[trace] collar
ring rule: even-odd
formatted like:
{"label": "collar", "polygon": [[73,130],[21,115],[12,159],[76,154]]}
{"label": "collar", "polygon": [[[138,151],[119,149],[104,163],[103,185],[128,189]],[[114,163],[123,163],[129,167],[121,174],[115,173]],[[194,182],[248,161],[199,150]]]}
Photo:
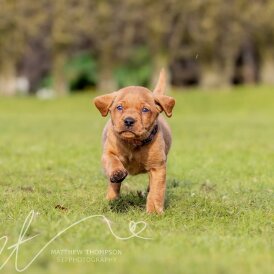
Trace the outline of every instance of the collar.
{"label": "collar", "polygon": [[147,139],[142,140],[140,146],[143,146],[148,144],[151,143],[158,131],[158,124],[156,124],[152,130],[150,134]]}
{"label": "collar", "polygon": [[150,134],[146,139],[142,140],[134,140],[130,141],[122,140],[122,142],[124,142],[130,145],[132,145],[136,148],[139,148],[143,146],[147,145],[151,143],[155,137],[157,133],[159,128],[157,123],[153,128]]}

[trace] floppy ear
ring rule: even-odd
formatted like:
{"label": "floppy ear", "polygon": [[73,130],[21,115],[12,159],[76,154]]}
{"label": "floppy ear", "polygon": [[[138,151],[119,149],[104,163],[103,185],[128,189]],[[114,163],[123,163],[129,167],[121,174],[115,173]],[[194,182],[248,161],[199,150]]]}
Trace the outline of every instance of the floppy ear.
{"label": "floppy ear", "polygon": [[172,116],[172,111],[175,104],[175,100],[171,97],[163,95],[157,95],[153,97],[156,103],[157,108],[160,112],[164,111],[167,116],[170,117]]}
{"label": "floppy ear", "polygon": [[116,92],[112,92],[112,93],[96,97],[93,101],[95,105],[100,112],[103,117],[107,116],[108,112],[109,112],[109,108],[110,108],[115,98],[117,93]]}

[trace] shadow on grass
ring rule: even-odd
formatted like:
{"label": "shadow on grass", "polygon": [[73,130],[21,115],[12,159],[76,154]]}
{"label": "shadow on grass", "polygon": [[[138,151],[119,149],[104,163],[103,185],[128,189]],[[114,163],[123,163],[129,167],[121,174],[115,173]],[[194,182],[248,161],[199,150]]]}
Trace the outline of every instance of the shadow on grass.
{"label": "shadow on grass", "polygon": [[[109,207],[111,211],[118,213],[125,213],[133,209],[136,209],[145,210],[146,205],[146,201],[148,193],[147,191],[134,191],[136,192],[131,191],[131,192],[124,194],[122,194],[120,198],[116,200],[109,202],[108,207]],[[192,184],[188,182],[182,182],[176,179],[171,179],[173,180],[168,180],[167,184],[167,188],[165,200],[165,209],[169,208],[170,202],[173,196],[172,193],[175,188],[180,187],[188,188],[192,186]]]}
{"label": "shadow on grass", "polygon": [[144,210],[145,208],[147,193],[144,193],[140,191],[136,191],[138,192],[132,192],[125,194],[122,195],[119,199],[109,202],[109,206],[111,210],[112,211],[118,213],[125,213],[132,209],[139,209]]}
{"label": "shadow on grass", "polygon": [[[165,201],[165,210],[169,210],[179,212],[183,215],[186,221],[195,221],[204,222],[205,220],[215,222],[215,220],[225,222],[233,222],[234,220],[238,220],[255,208],[262,208],[261,201],[257,203],[254,201],[250,202],[250,198],[248,197],[244,199],[242,197],[242,193],[238,194],[241,196],[241,201],[237,202],[234,200],[219,192],[216,185],[209,181],[197,183],[189,180],[179,180],[174,178],[168,180]],[[116,213],[127,213],[136,210],[144,213],[146,205],[147,192],[135,191],[130,191],[130,192],[122,194],[120,198],[107,204],[105,208],[106,212],[110,210]]]}

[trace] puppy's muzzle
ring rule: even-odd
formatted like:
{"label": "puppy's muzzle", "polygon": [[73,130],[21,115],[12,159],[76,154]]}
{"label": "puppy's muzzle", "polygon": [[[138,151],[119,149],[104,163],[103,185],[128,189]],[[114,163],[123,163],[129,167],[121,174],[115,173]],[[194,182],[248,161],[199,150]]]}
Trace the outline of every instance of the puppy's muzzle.
{"label": "puppy's muzzle", "polygon": [[126,117],[124,120],[124,125],[128,128],[132,127],[134,125],[135,121],[136,120],[131,117]]}

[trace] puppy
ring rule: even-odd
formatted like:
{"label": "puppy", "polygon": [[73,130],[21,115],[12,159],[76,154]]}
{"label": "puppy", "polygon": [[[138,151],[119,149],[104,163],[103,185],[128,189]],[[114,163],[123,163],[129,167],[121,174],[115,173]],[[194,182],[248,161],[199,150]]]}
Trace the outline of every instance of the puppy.
{"label": "puppy", "polygon": [[164,202],[166,186],[166,167],[167,157],[171,144],[171,132],[169,127],[160,114],[163,110],[167,117],[171,117],[173,108],[176,100],[164,94],[166,78],[164,70],[162,70],[157,84],[153,92],[144,87],[136,86],[130,86],[108,94],[96,97],[94,100],[95,105],[104,117],[110,113],[110,119],[107,123],[103,131],[103,151],[102,162],[108,181],[107,200],[113,200],[119,197],[121,182],[125,179],[128,174],[134,175],[142,173],[149,173],[149,178],[148,194],[146,205],[146,211],[149,213],[162,213],[164,208]]}

